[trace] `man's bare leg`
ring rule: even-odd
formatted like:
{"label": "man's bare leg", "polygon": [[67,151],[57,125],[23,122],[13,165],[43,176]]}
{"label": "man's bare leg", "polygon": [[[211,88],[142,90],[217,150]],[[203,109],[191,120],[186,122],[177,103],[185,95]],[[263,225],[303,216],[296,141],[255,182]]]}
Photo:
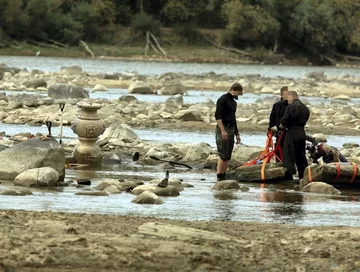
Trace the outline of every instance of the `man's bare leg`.
{"label": "man's bare leg", "polygon": [[217,172],[218,176],[219,174],[223,175],[223,178],[225,178],[225,174],[227,170],[228,166],[228,161],[225,161],[220,158],[218,160],[217,168]]}

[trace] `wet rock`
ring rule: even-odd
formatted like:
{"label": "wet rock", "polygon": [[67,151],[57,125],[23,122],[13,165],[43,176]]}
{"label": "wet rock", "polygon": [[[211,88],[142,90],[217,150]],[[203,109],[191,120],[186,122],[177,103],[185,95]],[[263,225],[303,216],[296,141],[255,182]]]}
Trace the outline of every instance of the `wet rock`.
{"label": "wet rock", "polygon": [[9,148],[8,146],[0,144],[0,152]]}
{"label": "wet rock", "polygon": [[42,87],[46,88],[47,86],[47,82],[43,79],[31,79],[33,80],[26,81],[22,83],[26,88],[32,88],[36,89],[37,88]]}
{"label": "wet rock", "polygon": [[335,96],[334,99],[346,101],[351,101],[351,98],[349,96],[345,95],[337,95],[339,96]]}
{"label": "wet rock", "polygon": [[94,86],[93,91],[108,91],[108,89],[104,86],[100,84],[98,84]]}
{"label": "wet rock", "polygon": [[120,181],[115,179],[109,179],[102,181],[97,185],[93,188],[96,190],[98,190],[102,191],[106,189],[108,187],[113,185],[117,187],[120,186]]}
{"label": "wet rock", "polygon": [[184,121],[201,121],[201,113],[199,110],[193,109],[189,109],[187,110],[182,110],[175,114],[175,118]]}
{"label": "wet rock", "polygon": [[182,183],[182,186],[185,188],[194,188],[194,185],[187,183]]}
{"label": "wet rock", "polygon": [[233,193],[235,192],[228,191],[221,191],[223,192],[218,192],[214,194],[214,197],[219,200],[235,200],[239,198],[240,197],[236,196],[237,195]]}
{"label": "wet rock", "polygon": [[60,68],[62,69],[59,71],[64,74],[72,75],[81,74],[83,71],[81,67],[76,65],[72,65],[72,66],[65,67],[65,66]]}
{"label": "wet rock", "polygon": [[193,145],[188,149],[188,150],[184,158],[184,161],[193,162],[199,162],[199,163],[203,162],[208,158],[211,153],[214,153],[213,149],[206,143],[201,143]]}
{"label": "wet rock", "polygon": [[138,186],[143,185],[144,185],[144,183],[140,181],[125,181],[119,180],[120,184],[117,186],[120,191],[123,191],[130,192],[135,188]]}
{"label": "wet rock", "polygon": [[118,99],[121,101],[131,102],[132,101],[136,101],[138,100],[135,96],[131,95],[123,95]]}
{"label": "wet rock", "polygon": [[60,83],[50,86],[47,93],[50,98],[59,99],[63,99],[82,98],[89,98],[89,94],[87,90],[80,86],[78,86],[70,84],[65,84]]}
{"label": "wet rock", "polygon": [[131,128],[131,127],[126,124],[124,124],[120,122],[114,122],[106,129],[101,137],[101,139],[115,139],[120,140],[126,142],[132,142],[140,140],[139,138]]}
{"label": "wet rock", "polygon": [[327,141],[327,139],[325,135],[321,133],[316,133],[318,134],[314,134],[312,137],[316,140],[315,141],[320,143],[321,142],[326,143]]}
{"label": "wet rock", "polygon": [[[168,181],[168,185],[170,185],[178,188],[180,192],[184,190],[184,188],[181,181],[176,179],[169,179]],[[155,180],[151,180],[150,183],[153,184],[157,185],[163,180],[161,179],[153,179]]]}
{"label": "wet rock", "polygon": [[241,187],[241,189],[239,189],[243,192],[247,192],[251,190],[250,189],[249,187]]}
{"label": "wet rock", "polygon": [[50,138],[50,140],[44,141],[38,138],[33,138],[17,144],[7,149],[0,152],[0,175],[3,180],[14,180],[16,176],[25,171],[30,169],[44,167],[50,167],[56,170],[59,175],[59,181],[63,180],[65,176],[65,154],[62,147],[54,138]]}
{"label": "wet rock", "polygon": [[168,105],[181,106],[184,104],[184,100],[182,95],[181,94],[177,94],[177,95],[172,96],[167,99],[165,103]]}
{"label": "wet rock", "polygon": [[307,192],[312,193],[323,194],[340,195],[342,194],[341,191],[340,191],[331,185],[323,182],[312,182],[308,184],[302,189],[302,192]]}
{"label": "wet rock", "polygon": [[245,146],[241,145],[235,148],[232,154],[232,158],[229,163],[230,167],[236,167],[244,164],[256,158],[263,149],[262,147],[254,146]]}
{"label": "wet rock", "polygon": [[360,147],[360,145],[356,143],[344,143],[343,146],[345,148],[356,148]]}
{"label": "wet rock", "polygon": [[20,190],[10,189],[8,190],[2,191],[1,190],[0,195],[13,196],[20,196],[33,195],[33,193],[31,191],[27,190]]}
{"label": "wet rock", "polygon": [[150,191],[144,191],[131,201],[134,203],[141,204],[163,204],[164,202],[159,196],[154,193]]}
{"label": "wet rock", "polygon": [[152,94],[154,93],[153,90],[150,85],[144,82],[134,82],[134,83],[130,85],[128,89],[128,93],[133,94]]}
{"label": "wet rock", "polygon": [[109,165],[120,164],[121,164],[121,160],[118,155],[114,154],[108,154],[110,155],[105,155],[103,158],[103,164]]}
{"label": "wet rock", "polygon": [[132,155],[132,160],[135,161],[139,161],[140,157],[140,153],[138,152],[134,152]]}
{"label": "wet rock", "polygon": [[104,74],[103,77],[103,79],[110,80],[119,80],[119,76],[114,74]]}
{"label": "wet rock", "polygon": [[219,181],[214,185],[212,189],[217,190],[238,190],[241,188],[236,180],[225,180],[223,181]]}
{"label": "wet rock", "polygon": [[305,75],[305,78],[309,78],[317,80],[315,81],[320,81],[324,80],[325,76],[324,71],[320,71],[318,72],[310,72]]}
{"label": "wet rock", "polygon": [[180,94],[182,95],[187,92],[186,91],[185,86],[177,79],[174,79],[170,80],[164,80],[164,85],[161,89],[160,91],[162,95],[175,95]]}
{"label": "wet rock", "polygon": [[178,187],[173,186],[169,185],[166,187],[158,187],[157,185],[151,184],[147,184],[149,185],[141,185],[133,189],[131,193],[135,195],[138,195],[144,192],[145,191],[149,191],[159,196],[178,196],[180,195]]}
{"label": "wet rock", "polygon": [[101,191],[103,192],[95,191],[79,191],[81,192],[77,192],[76,195],[89,196],[109,196],[109,194],[105,192]]}
{"label": "wet rock", "polygon": [[49,167],[44,167],[40,168],[30,169],[23,172],[16,177],[14,181],[14,184],[18,186],[37,187],[51,187],[56,186],[59,179],[59,173],[55,170]]}
{"label": "wet rock", "polygon": [[117,186],[113,185],[109,185],[111,186],[107,186],[103,191],[109,194],[119,194],[121,193]]}

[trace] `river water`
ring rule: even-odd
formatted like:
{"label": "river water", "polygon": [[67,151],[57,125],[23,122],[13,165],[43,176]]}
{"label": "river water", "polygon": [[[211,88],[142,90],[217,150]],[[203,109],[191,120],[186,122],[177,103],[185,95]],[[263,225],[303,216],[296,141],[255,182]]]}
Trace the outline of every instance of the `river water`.
{"label": "river water", "polygon": [[[250,188],[250,192],[234,192],[236,199],[222,200],[223,196],[211,189],[215,182],[215,172],[178,169],[172,169],[171,178],[179,178],[188,183],[192,184],[195,188],[186,188],[179,197],[164,197],[164,205],[139,205],[131,203],[134,196],[127,193],[105,197],[76,196],[74,192],[87,189],[67,187],[55,191],[35,190],[33,196],[0,196],[0,209],[17,209],[43,211],[52,211],[118,214],[125,215],[146,216],[190,220],[222,220],[285,223],[301,225],[331,225],[360,226],[360,193],[355,190],[343,190],[343,196],[327,196],[307,194],[291,191],[293,183],[274,184],[278,191],[271,191],[255,183],[242,184]],[[269,77],[279,76],[299,78],[312,71],[324,71],[326,75],[359,75],[359,69],[326,67],[304,67],[214,64],[193,64],[83,59],[60,58],[0,56],[0,61],[10,66],[47,71],[59,71],[61,66],[80,65],[85,71],[111,73],[135,72],[149,75],[170,72],[181,72],[191,74],[200,74],[213,71],[219,74],[233,75],[258,74]],[[108,167],[96,172],[68,169],[66,175],[67,180],[87,176],[92,179],[92,187],[105,178],[137,178],[146,181],[164,176],[163,172],[150,167],[142,167],[130,162],[125,162],[120,166]],[[214,147],[214,133],[182,132],[176,133],[176,138],[173,131],[148,129],[134,129],[142,140],[163,143],[186,142],[205,142]],[[47,133],[46,126],[10,125],[0,123],[0,131],[5,131],[9,136],[20,132]],[[216,100],[220,93],[209,91],[189,91],[189,95],[184,97],[185,104],[202,103],[208,99]],[[242,144],[264,146],[266,135],[242,133]],[[121,89],[112,89],[105,93],[98,92],[89,94],[93,98],[117,99],[128,91]],[[348,142],[359,142],[359,137],[330,136],[327,137],[330,144],[339,147]],[[247,94],[241,98],[241,103],[252,103],[259,99],[266,99],[269,95]],[[158,103],[162,103],[168,98],[164,96],[145,96],[136,96],[140,101]],[[64,127],[64,136],[66,141],[73,141],[76,137],[69,127]],[[330,103],[334,100],[318,98],[307,98],[311,104]],[[53,135],[58,135],[60,129],[56,126],[53,130]],[[10,186],[1,186],[1,190],[14,187]],[[354,104],[360,101],[352,100]]]}
{"label": "river water", "polygon": [[340,76],[349,75],[360,76],[360,70],[356,68],[317,67],[315,66],[297,66],[275,65],[259,65],[204,63],[192,63],[154,62],[95,59],[71,58],[37,57],[0,56],[0,63],[5,63],[10,66],[29,69],[27,70],[38,69],[44,71],[59,71],[62,66],[79,65],[87,72],[116,73],[133,72],[145,75],[156,75],[170,72],[192,74],[202,74],[210,72],[214,72],[218,74],[225,74],[231,76],[241,76],[251,74],[259,74],[265,77],[271,77],[282,76],[288,78],[303,78],[306,73],[317,71],[324,71],[327,76]]}

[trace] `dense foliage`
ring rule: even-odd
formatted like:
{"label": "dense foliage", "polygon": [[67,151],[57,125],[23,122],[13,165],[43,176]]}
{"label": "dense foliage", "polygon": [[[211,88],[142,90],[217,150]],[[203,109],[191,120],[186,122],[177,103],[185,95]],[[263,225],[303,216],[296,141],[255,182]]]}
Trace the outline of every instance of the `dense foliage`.
{"label": "dense foliage", "polygon": [[77,44],[80,39],[92,42],[120,42],[112,40],[119,26],[130,26],[133,31],[138,34],[143,34],[149,30],[160,36],[161,26],[173,28],[175,34],[182,36],[184,41],[189,44],[199,42],[198,29],[223,29],[222,41],[224,45],[242,48],[252,47],[272,49],[276,45],[280,48],[297,48],[313,54],[335,55],[337,52],[351,54],[360,52],[360,1],[354,0],[196,0],[81,0],[0,0],[0,36],[1,42],[15,40],[34,40],[44,42],[53,40],[72,45]]}

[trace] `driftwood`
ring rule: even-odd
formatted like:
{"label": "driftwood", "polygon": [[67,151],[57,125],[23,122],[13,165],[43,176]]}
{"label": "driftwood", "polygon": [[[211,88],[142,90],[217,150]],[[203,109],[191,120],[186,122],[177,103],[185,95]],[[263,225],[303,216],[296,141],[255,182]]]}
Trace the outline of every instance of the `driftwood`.
{"label": "driftwood", "polygon": [[61,49],[62,48],[56,45],[52,44],[51,44],[40,42],[30,39],[26,41],[28,41],[29,42],[36,45],[44,47],[49,47],[57,49]]}
{"label": "driftwood", "polygon": [[205,37],[203,37],[203,39],[215,47],[219,49],[234,53],[241,54],[241,55],[250,56],[251,58],[251,54],[247,52],[234,48],[229,47],[225,47],[217,44],[214,42],[213,42]]}
{"label": "driftwood", "polygon": [[155,156],[148,156],[152,159],[158,161],[169,163],[173,165],[178,165],[183,166],[189,169],[193,169],[194,168],[184,163],[177,162],[168,160],[160,159]]}
{"label": "driftwood", "polygon": [[115,45],[118,46],[125,46],[127,44],[128,47],[130,47],[132,42],[135,37],[139,36],[139,34],[136,34],[136,35],[129,37],[120,42]]}
{"label": "driftwood", "polygon": [[[166,51],[162,48],[160,44],[154,35],[149,31],[147,31],[146,36],[146,45],[144,50],[145,52],[146,57],[149,49],[149,46],[151,46],[153,50],[157,53],[159,53],[159,51],[167,58],[167,56]],[[152,43],[151,39],[155,42],[156,46]],[[160,50],[158,51],[156,48],[156,47]]]}
{"label": "driftwood", "polygon": [[67,45],[57,41],[50,39],[46,39],[46,41],[50,42],[61,47],[65,48],[69,47]]}
{"label": "driftwood", "polygon": [[82,40],[78,41],[80,42],[80,44],[91,56],[93,59],[95,56],[95,55],[88,45],[87,44],[87,43]]}
{"label": "driftwood", "polygon": [[[257,165],[245,166],[241,166],[236,169],[230,173],[228,174],[229,178],[234,179],[241,182],[260,182],[262,181],[261,176],[261,172],[262,164],[255,164]],[[285,180],[285,170],[282,164],[283,163],[267,163],[264,171],[265,177],[265,182],[268,181],[276,181]]]}
{"label": "driftwood", "polygon": [[184,241],[192,241],[197,240],[217,242],[229,242],[242,243],[246,243],[248,242],[235,239],[233,237],[217,233],[193,228],[185,227],[181,227],[173,225],[151,222],[142,224],[138,229],[138,233],[143,234],[150,235],[165,238],[169,238]]}

